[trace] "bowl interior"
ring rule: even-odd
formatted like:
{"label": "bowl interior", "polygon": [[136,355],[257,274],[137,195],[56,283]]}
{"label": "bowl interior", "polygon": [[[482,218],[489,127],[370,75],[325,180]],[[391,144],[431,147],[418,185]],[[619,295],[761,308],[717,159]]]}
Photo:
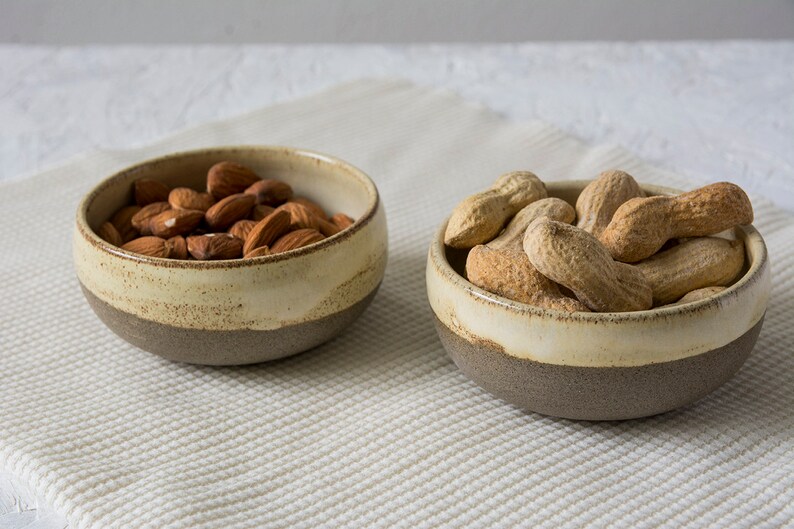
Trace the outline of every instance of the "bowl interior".
{"label": "bowl interior", "polygon": [[173,188],[183,186],[202,191],[206,189],[206,179],[209,168],[220,161],[233,161],[249,167],[261,177],[279,179],[291,185],[296,195],[307,197],[322,206],[329,214],[344,213],[359,221],[373,214],[378,205],[378,194],[372,181],[359,170],[343,161],[319,153],[282,147],[248,146],[206,149],[175,154],[138,164],[112,176],[97,186],[84,200],[78,214],[94,232],[120,208],[134,203],[133,194],[133,182],[138,179],[147,178],[163,182]]}

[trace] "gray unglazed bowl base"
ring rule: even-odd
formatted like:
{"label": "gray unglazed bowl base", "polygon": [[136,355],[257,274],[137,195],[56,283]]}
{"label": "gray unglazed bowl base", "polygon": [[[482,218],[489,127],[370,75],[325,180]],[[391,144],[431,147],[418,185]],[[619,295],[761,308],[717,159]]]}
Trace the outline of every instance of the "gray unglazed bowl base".
{"label": "gray unglazed bowl base", "polygon": [[376,295],[379,285],[369,295],[345,309],[317,320],[313,320],[272,330],[242,330],[222,331],[182,328],[146,320],[115,308],[95,296],[81,285],[84,295],[100,320],[116,334],[136,347],[174,361],[215,366],[252,364],[281,358],[309,350],[335,337],[360,316]]}
{"label": "gray unglazed bowl base", "polygon": [[499,346],[492,343],[471,343],[456,334],[435,316],[435,325],[444,347],[459,369],[476,383],[500,399],[526,410],[557,417],[594,421],[632,419],[660,414],[697,401],[723,384],[737,372],[750,354],[761,330],[763,317],[743,335],[722,347],[684,359],[632,367],[585,367],[548,364],[507,355]]}

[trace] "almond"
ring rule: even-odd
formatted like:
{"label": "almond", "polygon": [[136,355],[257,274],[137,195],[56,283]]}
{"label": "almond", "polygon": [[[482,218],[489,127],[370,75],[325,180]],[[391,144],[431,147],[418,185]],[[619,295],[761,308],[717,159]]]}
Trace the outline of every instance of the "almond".
{"label": "almond", "polygon": [[184,235],[189,233],[199,225],[204,217],[204,212],[193,210],[169,209],[151,218],[149,222],[149,228],[153,235],[167,239],[179,235]]}
{"label": "almond", "polygon": [[276,208],[276,211],[285,211],[289,213],[291,218],[290,225],[290,230],[293,230],[306,228],[319,230],[319,219],[310,208],[302,204],[294,202],[288,202]]}
{"label": "almond", "polygon": [[246,259],[258,257],[271,255],[271,252],[268,246],[264,246],[257,248],[248,253],[244,255],[244,259]]}
{"label": "almond", "polygon": [[319,230],[325,237],[329,237],[338,233],[342,230],[335,224],[329,221],[324,220],[318,218]]}
{"label": "almond", "polygon": [[187,238],[187,248],[190,255],[199,260],[208,260],[233,259],[241,257],[242,253],[243,241],[237,237],[227,233],[214,233],[210,234],[195,236],[191,236]]}
{"label": "almond", "polygon": [[276,209],[270,206],[260,205],[256,205],[252,210],[250,215],[250,219],[255,221],[259,221],[271,214],[274,210]]}
{"label": "almond", "polygon": [[351,226],[355,222],[352,218],[347,215],[343,213],[337,213],[330,218],[330,222],[336,225],[341,230],[345,229]]}
{"label": "almond", "polygon": [[258,176],[248,168],[233,162],[225,161],[213,165],[209,170],[207,180],[207,190],[218,200],[234,194],[240,193],[256,182],[260,180]]}
{"label": "almond", "polygon": [[324,239],[323,235],[315,229],[299,229],[288,233],[280,238],[270,247],[271,253],[275,254],[292,250],[306,246]]}
{"label": "almond", "polygon": [[154,202],[156,203],[149,204],[140,209],[131,219],[131,225],[142,235],[147,236],[152,234],[150,226],[150,222],[152,218],[161,213],[170,209],[168,202]]}
{"label": "almond", "polygon": [[296,196],[288,201],[301,204],[309,208],[317,217],[325,220],[329,220],[329,218],[325,212],[322,207],[315,202],[305,197],[300,196]]}
{"label": "almond", "polygon": [[139,179],[134,182],[134,190],[135,200],[138,206],[142,207],[157,202],[164,202],[168,200],[170,189],[166,184],[150,179]]}
{"label": "almond", "polygon": [[287,183],[272,179],[263,179],[253,184],[246,189],[245,193],[250,194],[256,197],[257,204],[275,206],[282,204],[293,197],[293,190]]}
{"label": "almond", "polygon": [[210,193],[202,193],[186,187],[172,189],[168,196],[168,201],[172,208],[177,209],[184,209],[206,211],[216,202]]}
{"label": "almond", "polygon": [[121,248],[125,250],[148,256],[164,258],[168,256],[170,248],[170,246],[166,240],[155,236],[144,236],[132,240],[124,244]]}
{"label": "almond", "polygon": [[188,257],[187,244],[185,238],[180,235],[172,237],[167,240],[170,246],[169,253],[167,257],[175,259],[187,259]]}
{"label": "almond", "polygon": [[252,220],[239,220],[233,225],[229,228],[228,232],[233,235],[245,241],[252,229],[256,226],[257,222]]}
{"label": "almond", "polygon": [[141,207],[134,205],[136,206],[127,206],[120,209],[112,216],[110,220],[121,236],[123,241],[127,242],[137,237],[138,233],[137,229],[132,225],[131,220],[133,216],[141,210]]}
{"label": "almond", "polygon": [[100,227],[97,233],[101,238],[110,244],[115,245],[113,246],[121,247],[124,241],[118,231],[112,223],[108,222],[104,222]]}
{"label": "almond", "polygon": [[287,232],[290,226],[290,216],[288,212],[284,211],[273,211],[275,212],[259,222],[251,231],[245,241],[243,253],[247,255],[254,250],[260,247],[268,245]]}
{"label": "almond", "polygon": [[255,197],[242,193],[238,193],[226,197],[220,200],[206,211],[205,218],[211,229],[218,231],[226,229],[237,221],[246,218],[255,203]]}
{"label": "almond", "polygon": [[316,215],[313,208],[302,203],[294,202],[288,202],[275,209],[280,210],[284,210],[289,212],[291,216],[291,221],[290,230],[302,229],[306,228],[318,230],[326,237],[331,236],[341,231],[336,225],[325,219]]}

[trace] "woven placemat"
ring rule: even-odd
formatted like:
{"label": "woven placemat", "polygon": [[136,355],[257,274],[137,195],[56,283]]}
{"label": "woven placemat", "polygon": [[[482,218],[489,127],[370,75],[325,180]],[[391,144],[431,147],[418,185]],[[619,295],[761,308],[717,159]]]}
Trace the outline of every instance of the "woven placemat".
{"label": "woven placemat", "polygon": [[[643,420],[609,423],[574,422],[525,413],[490,396],[463,376],[447,357],[435,333],[424,289],[425,256],[433,231],[461,197],[484,187],[506,170],[530,169],[546,180],[592,178],[601,170],[617,167],[631,172],[640,181],[691,189],[686,179],[646,165],[617,147],[589,147],[543,123],[515,124],[449,94],[391,81],[360,81],[308,98],[194,129],[143,149],[89,154],[29,179],[0,185],[0,221],[6,228],[2,237],[0,325],[0,463],[45,497],[75,528],[402,527],[779,527],[791,522],[794,511],[794,323],[794,217],[754,196],[757,225],[769,245],[774,273],[772,296],[761,337],[751,358],[735,378],[704,400],[678,411]],[[340,337],[308,353],[268,364],[233,369],[173,364],[128,345],[99,323],[82,296],[72,268],[70,245],[74,211],[81,196],[100,179],[129,163],[182,149],[229,144],[284,144],[319,150],[344,158],[369,173],[381,191],[390,226],[390,261],[382,288],[368,311]]]}

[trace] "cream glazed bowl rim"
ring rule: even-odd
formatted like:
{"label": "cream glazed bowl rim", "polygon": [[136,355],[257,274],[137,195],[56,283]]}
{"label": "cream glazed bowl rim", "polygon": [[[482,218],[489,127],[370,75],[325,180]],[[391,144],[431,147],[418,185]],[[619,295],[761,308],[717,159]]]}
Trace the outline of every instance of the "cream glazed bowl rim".
{"label": "cream glazed bowl rim", "polygon": [[[753,225],[740,226],[735,229],[745,242],[745,251],[749,265],[743,276],[723,291],[707,298],[688,303],[630,312],[569,312],[542,308],[519,302],[489,292],[471,283],[454,269],[447,258],[443,237],[450,217],[446,217],[436,232],[429,248],[427,273],[428,293],[431,307],[441,322],[450,326],[438,309],[443,310],[439,296],[445,295],[444,291],[462,294],[458,300],[478,305],[478,310],[499,313],[493,318],[525,316],[531,321],[544,321],[549,327],[574,328],[586,326],[595,331],[598,327],[633,326],[651,327],[655,322],[671,322],[705,318],[710,314],[716,317],[725,306],[741,304],[743,298],[754,298],[756,313],[750,316],[751,321],[737,333],[738,337],[763,317],[770,290],[770,276],[767,250],[763,238]],[[453,315],[451,331],[503,347],[506,354],[545,363],[599,367],[633,366],[679,359],[703,353],[716,347],[702,347],[698,350],[691,349],[670,355],[651,354],[632,359],[604,354],[595,359],[576,358],[569,361],[556,357],[517,354],[504,344],[498,332],[489,330],[489,337],[470,330],[465,322],[459,323]],[[591,180],[546,181],[549,196],[556,196],[555,190],[580,190]],[[640,187],[651,194],[676,194],[682,191],[672,188],[640,183]],[[720,346],[734,338],[726,338]]]}
{"label": "cream glazed bowl rim", "polygon": [[[367,174],[348,162],[327,154],[311,150],[277,145],[232,145],[226,146],[186,150],[152,158],[125,167],[100,181],[84,197],[77,208],[76,225],[79,232],[87,241],[100,250],[126,260],[171,268],[195,269],[221,269],[255,267],[313,253],[336,244],[358,232],[374,218],[379,208],[380,196],[374,183]],[[369,203],[364,213],[358,217],[350,227],[322,240],[291,251],[246,259],[242,258],[204,261],[181,259],[171,259],[148,256],[129,251],[113,245],[104,240],[90,227],[87,217],[89,208],[101,195],[103,191],[141,169],[168,162],[193,156],[204,156],[216,153],[220,155],[227,153],[231,156],[236,152],[241,150],[275,154],[281,156],[293,156],[297,158],[310,158],[329,165],[335,169],[340,169],[358,181],[366,191],[369,198]]]}

